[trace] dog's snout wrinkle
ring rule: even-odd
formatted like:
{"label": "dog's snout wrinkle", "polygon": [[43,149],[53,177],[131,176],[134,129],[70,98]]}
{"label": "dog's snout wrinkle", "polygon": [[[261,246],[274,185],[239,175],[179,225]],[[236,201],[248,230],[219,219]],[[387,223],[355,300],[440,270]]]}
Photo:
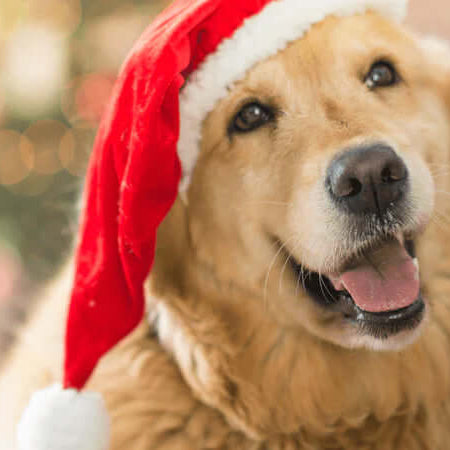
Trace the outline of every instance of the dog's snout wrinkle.
{"label": "dog's snout wrinkle", "polygon": [[408,171],[404,162],[394,151],[391,147],[380,144],[370,146],[360,147],[349,150],[337,156],[330,165],[327,172],[327,184],[329,193],[335,202],[344,207],[351,213],[362,214],[375,213],[380,215],[385,213],[390,206],[394,206],[401,200],[408,188]]}

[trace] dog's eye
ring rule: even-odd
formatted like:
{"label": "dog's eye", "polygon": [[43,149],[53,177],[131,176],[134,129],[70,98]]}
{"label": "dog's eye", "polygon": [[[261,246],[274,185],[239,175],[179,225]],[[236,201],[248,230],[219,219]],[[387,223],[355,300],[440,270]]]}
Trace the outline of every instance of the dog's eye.
{"label": "dog's eye", "polygon": [[399,81],[399,77],[393,65],[385,61],[380,61],[373,64],[368,74],[365,79],[366,86],[370,89],[374,89],[378,87],[386,87],[391,86],[395,84]]}
{"label": "dog's eye", "polygon": [[243,133],[252,131],[264,125],[272,120],[274,116],[273,111],[268,107],[256,102],[252,102],[252,103],[245,105],[234,118],[230,127],[230,131],[233,132]]}

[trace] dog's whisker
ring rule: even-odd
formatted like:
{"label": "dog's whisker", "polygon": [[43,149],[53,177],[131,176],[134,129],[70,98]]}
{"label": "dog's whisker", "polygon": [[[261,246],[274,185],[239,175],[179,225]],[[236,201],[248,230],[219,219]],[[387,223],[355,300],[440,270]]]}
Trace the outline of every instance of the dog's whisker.
{"label": "dog's whisker", "polygon": [[436,215],[436,213],[442,216],[447,217],[448,217],[447,215],[450,211],[448,210],[440,210],[439,208],[435,208],[434,212]]}
{"label": "dog's whisker", "polygon": [[292,204],[291,202],[287,202],[269,201],[253,201],[251,202],[247,202],[247,204],[263,204],[267,205],[267,204],[271,205],[280,206],[291,206]]}
{"label": "dog's whisker", "polygon": [[287,244],[298,236],[294,235],[293,235],[284,242],[278,244],[281,244],[278,250],[275,254],[270,263],[267,271],[264,283],[263,296],[263,300],[264,306],[266,309],[267,305],[267,293],[270,274],[275,264],[278,257],[286,247]]}
{"label": "dog's whisker", "polygon": [[443,220],[446,225],[450,225],[450,218],[445,213],[438,211],[440,210],[435,210],[435,212],[434,213],[439,216],[440,219]]}
{"label": "dog's whisker", "polygon": [[442,167],[446,167],[450,168],[450,164],[444,163],[428,163],[427,165],[430,167],[438,167],[438,168]]}
{"label": "dog's whisker", "polygon": [[323,286],[327,292],[328,295],[332,298],[333,298],[333,294],[330,291],[323,279],[323,276],[320,272],[319,275],[319,283],[322,293],[322,294],[326,299],[326,296],[323,290]]}
{"label": "dog's whisker", "polygon": [[431,175],[434,177],[437,177],[450,174],[450,169],[444,169],[446,170],[435,171],[431,171]]}
{"label": "dog's whisker", "polygon": [[440,219],[435,215],[434,214],[431,218],[431,221],[437,225],[440,228],[445,231],[449,230],[448,229],[448,224],[442,224],[441,219]]}
{"label": "dog's whisker", "polygon": [[450,196],[450,192],[445,191],[441,190],[436,190],[436,194],[441,194],[445,195]]}
{"label": "dog's whisker", "polygon": [[323,288],[323,278],[320,272],[319,275],[319,286],[323,297],[326,298],[325,292]]}
{"label": "dog's whisker", "polygon": [[282,288],[282,283],[283,275],[287,265],[291,258],[289,254],[286,254],[285,262],[284,263],[282,269],[280,273],[278,287],[278,293],[281,294]]}
{"label": "dog's whisker", "polygon": [[[288,254],[285,262],[281,271],[279,279],[279,286],[278,288],[280,294],[281,292],[281,288],[283,276],[283,274],[285,270],[287,265],[291,258],[290,254]],[[300,241],[296,242],[298,243],[295,243],[290,253],[296,253],[297,250],[300,244]],[[303,268],[304,267],[300,266],[301,270],[301,272],[303,272]]]}
{"label": "dog's whisker", "polygon": [[293,204],[288,202],[266,201],[250,201],[248,202],[243,202],[243,205],[239,207],[236,207],[236,211],[246,211],[251,206],[259,206],[257,205],[270,206],[288,208],[288,207],[293,206]]}
{"label": "dog's whisker", "polygon": [[302,266],[300,268],[300,273],[298,277],[297,276],[295,291],[295,295],[297,296],[299,291],[300,285],[300,281],[302,284],[303,290],[305,287],[304,270]]}
{"label": "dog's whisker", "polygon": [[298,277],[297,278],[295,291],[295,295],[298,295],[299,290],[300,286],[300,281],[304,291],[306,288],[306,279],[305,270],[303,266],[304,265],[300,265],[300,273]]}

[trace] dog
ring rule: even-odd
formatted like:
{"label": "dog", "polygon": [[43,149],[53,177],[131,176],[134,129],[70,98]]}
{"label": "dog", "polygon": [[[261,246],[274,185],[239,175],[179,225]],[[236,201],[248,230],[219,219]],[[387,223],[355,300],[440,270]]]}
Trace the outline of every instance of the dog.
{"label": "dog", "polygon": [[[327,18],[281,52],[256,65],[217,105],[204,122],[200,155],[188,193],[180,196],[159,230],[155,263],[147,287],[147,315],[140,328],[103,359],[88,387],[103,393],[112,417],[112,450],[239,449],[445,450],[450,446],[450,234],[449,216],[450,112],[450,53],[438,42],[420,37],[372,12],[363,15]],[[13,428],[32,391],[60,377],[63,327],[72,270],[70,262],[31,316],[0,374],[0,432],[3,450],[13,450]]]}

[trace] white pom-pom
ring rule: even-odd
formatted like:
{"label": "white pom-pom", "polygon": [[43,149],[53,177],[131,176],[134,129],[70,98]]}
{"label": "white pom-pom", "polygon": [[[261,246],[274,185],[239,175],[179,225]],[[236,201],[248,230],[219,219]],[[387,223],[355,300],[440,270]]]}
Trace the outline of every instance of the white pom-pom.
{"label": "white pom-pom", "polygon": [[110,425],[107,411],[101,396],[95,393],[83,393],[73,390],[64,390],[59,384],[38,392],[34,394],[18,426],[18,450],[107,450],[109,446]]}

